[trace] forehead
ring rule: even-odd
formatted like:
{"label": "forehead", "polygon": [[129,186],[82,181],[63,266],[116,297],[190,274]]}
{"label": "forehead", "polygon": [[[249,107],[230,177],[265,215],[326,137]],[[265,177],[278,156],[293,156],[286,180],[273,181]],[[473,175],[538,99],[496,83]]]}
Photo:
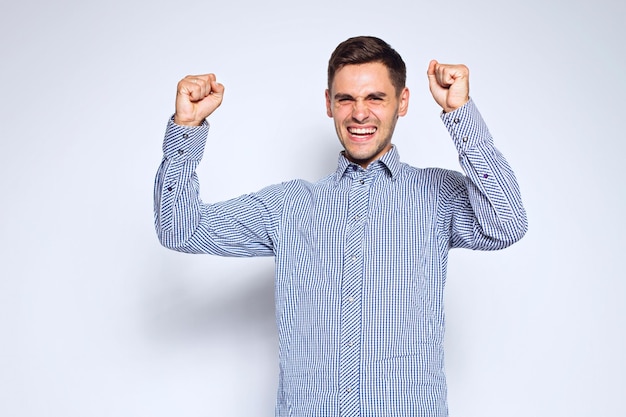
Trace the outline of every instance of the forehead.
{"label": "forehead", "polygon": [[333,94],[338,93],[347,93],[354,94],[360,92],[365,92],[369,93],[374,91],[387,92],[395,90],[391,80],[388,68],[383,64],[379,62],[373,62],[364,64],[352,65],[347,65],[341,68],[335,73],[331,88]]}

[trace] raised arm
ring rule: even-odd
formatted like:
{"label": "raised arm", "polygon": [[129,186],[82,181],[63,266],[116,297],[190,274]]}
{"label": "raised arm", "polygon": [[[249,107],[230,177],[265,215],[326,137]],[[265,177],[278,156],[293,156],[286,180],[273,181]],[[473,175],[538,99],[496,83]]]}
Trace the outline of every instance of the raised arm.
{"label": "raised arm", "polygon": [[156,176],[154,194],[155,228],[160,241],[164,246],[178,251],[194,253],[206,253],[225,256],[273,256],[275,233],[282,202],[283,187],[279,185],[265,188],[257,193],[250,194],[219,203],[205,204],[200,197],[200,188],[196,170],[203,156],[209,128],[206,118],[216,110],[222,102],[224,87],[217,82],[214,74],[187,76],[177,84],[176,113],[168,122],[163,147],[163,159]]}
{"label": "raised arm", "polygon": [[494,146],[493,139],[483,119],[469,95],[469,69],[464,65],[441,64],[434,60],[429,65],[427,72],[430,90],[435,100],[443,109],[441,117],[453,140],[459,154],[459,160],[465,176],[451,174],[440,207],[440,218],[446,219],[445,224],[449,228],[450,246],[487,250],[501,249],[521,239],[527,229],[527,220],[516,178],[506,159]]}

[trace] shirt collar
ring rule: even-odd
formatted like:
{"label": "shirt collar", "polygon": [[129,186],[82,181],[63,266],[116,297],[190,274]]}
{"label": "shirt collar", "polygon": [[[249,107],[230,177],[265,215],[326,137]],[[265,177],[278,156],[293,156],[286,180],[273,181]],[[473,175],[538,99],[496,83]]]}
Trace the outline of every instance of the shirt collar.
{"label": "shirt collar", "polygon": [[[395,180],[399,175],[401,163],[400,162],[399,154],[395,145],[393,145],[392,148],[379,159],[370,163],[366,171],[370,171],[382,169],[389,175],[392,180]],[[346,174],[347,169],[358,169],[359,166],[349,161],[345,156],[344,151],[339,154],[338,165],[335,176],[337,183]]]}

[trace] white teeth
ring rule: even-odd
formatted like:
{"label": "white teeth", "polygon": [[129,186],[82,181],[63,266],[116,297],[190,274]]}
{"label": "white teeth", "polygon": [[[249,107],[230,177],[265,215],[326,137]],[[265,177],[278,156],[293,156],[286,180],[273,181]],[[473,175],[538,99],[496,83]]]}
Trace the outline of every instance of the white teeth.
{"label": "white teeth", "polygon": [[376,128],[350,128],[348,129],[350,133],[358,135],[365,135],[372,134],[376,132]]}

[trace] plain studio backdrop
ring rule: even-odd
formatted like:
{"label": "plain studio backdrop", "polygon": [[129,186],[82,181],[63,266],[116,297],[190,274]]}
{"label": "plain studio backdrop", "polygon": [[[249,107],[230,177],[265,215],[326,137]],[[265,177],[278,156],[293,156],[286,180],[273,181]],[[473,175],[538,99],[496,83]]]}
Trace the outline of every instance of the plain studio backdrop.
{"label": "plain studio backdrop", "polygon": [[497,143],[517,173],[529,216],[530,231],[521,242],[503,251],[491,253],[456,250],[451,253],[446,299],[447,324],[446,357],[451,417],[623,416],[626,408],[626,284],[622,265],[626,227],[622,160],[626,150],[622,110],[626,94],[625,3],[611,0],[502,2],[493,0],[433,2],[384,1],[245,2],[51,1],[2,2],[0,13],[2,160],[0,164],[0,415],[9,417],[194,416],[273,416],[277,379],[277,344],[273,308],[273,259],[230,259],[177,253],[161,248],[154,233],[152,203],[154,174],[160,162],[165,121],[173,113],[176,82],[187,74],[214,72],[227,89],[222,107],[210,118],[212,127],[200,174],[202,199],[210,203],[298,177],[314,181],[334,170],[340,146],[323,104],[327,61],[335,46],[348,37],[365,34],[384,38],[406,58],[411,96],[409,114],[399,121],[394,140],[405,163],[459,169],[457,155],[427,88],[426,69],[430,59],[469,65],[472,94]]}

